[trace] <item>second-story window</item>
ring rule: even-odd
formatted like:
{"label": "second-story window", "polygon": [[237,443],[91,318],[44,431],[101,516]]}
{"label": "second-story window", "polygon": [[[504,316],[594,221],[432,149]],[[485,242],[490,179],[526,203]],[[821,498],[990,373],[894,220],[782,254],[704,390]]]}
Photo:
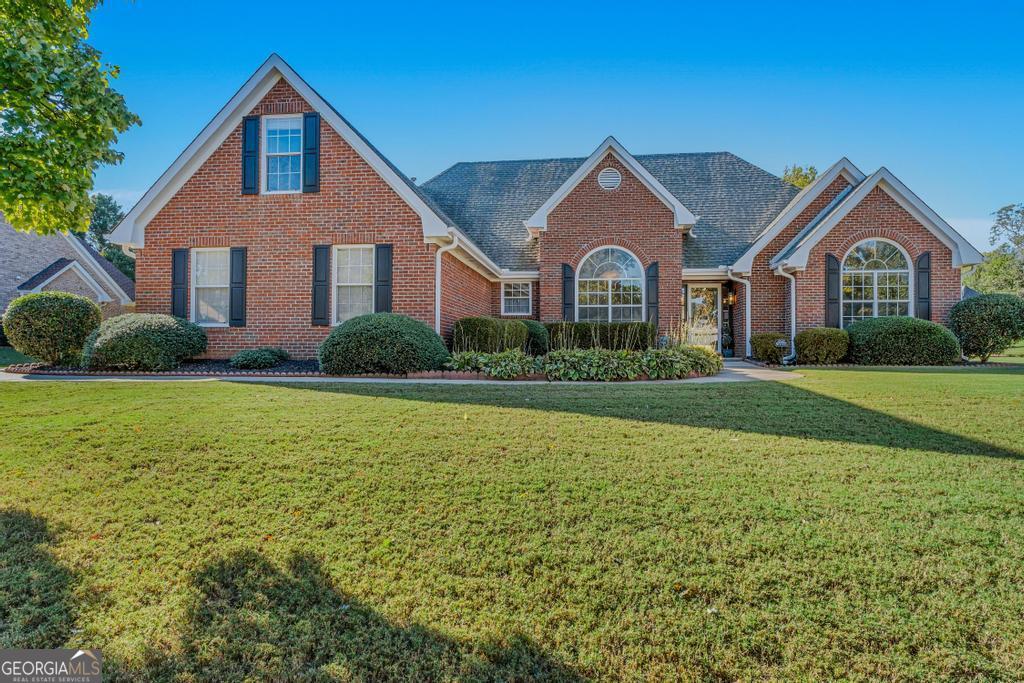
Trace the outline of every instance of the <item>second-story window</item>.
{"label": "second-story window", "polygon": [[302,116],[290,116],[288,117],[265,117],[264,138],[264,162],[265,192],[299,192],[301,188],[302,140]]}

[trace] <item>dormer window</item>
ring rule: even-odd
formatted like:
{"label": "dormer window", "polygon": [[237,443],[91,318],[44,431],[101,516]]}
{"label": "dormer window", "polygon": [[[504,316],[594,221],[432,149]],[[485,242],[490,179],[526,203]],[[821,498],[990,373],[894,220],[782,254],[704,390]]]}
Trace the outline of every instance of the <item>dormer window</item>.
{"label": "dormer window", "polygon": [[302,188],[301,182],[302,158],[302,132],[303,116],[264,116],[263,165],[265,182],[263,189],[265,193],[277,193],[300,192]]}

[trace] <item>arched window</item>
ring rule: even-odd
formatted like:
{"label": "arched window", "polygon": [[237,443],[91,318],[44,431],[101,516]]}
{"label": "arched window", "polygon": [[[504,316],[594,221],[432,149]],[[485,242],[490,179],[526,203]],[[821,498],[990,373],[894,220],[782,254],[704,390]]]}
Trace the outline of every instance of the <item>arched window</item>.
{"label": "arched window", "polygon": [[904,250],[895,243],[880,239],[870,239],[856,244],[847,254],[842,265],[842,327],[862,319],[889,316],[906,316],[911,314],[911,303],[909,258]]}
{"label": "arched window", "polygon": [[602,247],[589,254],[581,263],[577,270],[577,290],[578,320],[588,322],[630,322],[643,320],[643,270],[639,261],[634,255],[624,249],[612,247]]}

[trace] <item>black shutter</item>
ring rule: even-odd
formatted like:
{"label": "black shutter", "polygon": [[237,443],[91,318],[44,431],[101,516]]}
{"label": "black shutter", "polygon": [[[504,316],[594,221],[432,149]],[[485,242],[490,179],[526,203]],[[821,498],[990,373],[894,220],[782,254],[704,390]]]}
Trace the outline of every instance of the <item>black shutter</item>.
{"label": "black shutter", "polygon": [[646,270],[647,306],[647,321],[655,323],[657,326],[659,311],[658,287],[659,271],[658,262],[652,262]]}
{"label": "black shutter", "polygon": [[689,286],[686,282],[682,286],[682,320],[685,321],[688,319],[689,311],[689,305],[688,292]]}
{"label": "black shutter", "polygon": [[259,194],[259,154],[260,116],[248,116],[243,118],[242,139],[242,194]]}
{"label": "black shutter", "polygon": [[173,249],[172,254],[172,264],[171,315],[187,319],[188,275],[189,249]]}
{"label": "black shutter", "polygon": [[377,244],[375,248],[374,256],[375,260],[374,295],[374,313],[390,313],[392,309],[392,244]]}
{"label": "black shutter", "polygon": [[246,292],[247,270],[247,249],[243,247],[232,247],[230,251],[229,300],[229,326],[236,327],[244,327],[246,323]]}
{"label": "black shutter", "polygon": [[918,258],[916,262],[915,275],[916,302],[915,309],[915,317],[927,320],[931,319],[930,292],[930,275],[931,271],[930,262],[930,252],[924,252]]}
{"label": "black shutter", "polygon": [[320,186],[319,165],[320,133],[320,115],[316,113],[306,113],[303,117],[303,149],[302,172],[302,189],[303,193],[319,192]]}
{"label": "black shutter", "polygon": [[330,324],[329,298],[330,266],[330,245],[318,245],[313,248],[312,311],[312,325],[325,326]]}
{"label": "black shutter", "polygon": [[840,314],[841,303],[840,298],[840,263],[836,256],[826,253],[826,277],[825,326],[839,328],[841,319]]}
{"label": "black shutter", "polygon": [[562,264],[562,294],[563,302],[562,309],[563,320],[570,321],[575,321],[575,274],[573,268],[568,264]]}

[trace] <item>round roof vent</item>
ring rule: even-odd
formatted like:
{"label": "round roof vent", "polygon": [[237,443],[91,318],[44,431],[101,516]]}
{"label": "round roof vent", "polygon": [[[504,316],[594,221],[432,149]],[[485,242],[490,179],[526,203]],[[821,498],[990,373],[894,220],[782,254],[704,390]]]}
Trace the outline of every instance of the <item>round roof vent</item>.
{"label": "round roof vent", "polygon": [[621,174],[617,169],[609,167],[600,171],[597,177],[598,183],[603,190],[612,190],[618,188],[621,182]]}

